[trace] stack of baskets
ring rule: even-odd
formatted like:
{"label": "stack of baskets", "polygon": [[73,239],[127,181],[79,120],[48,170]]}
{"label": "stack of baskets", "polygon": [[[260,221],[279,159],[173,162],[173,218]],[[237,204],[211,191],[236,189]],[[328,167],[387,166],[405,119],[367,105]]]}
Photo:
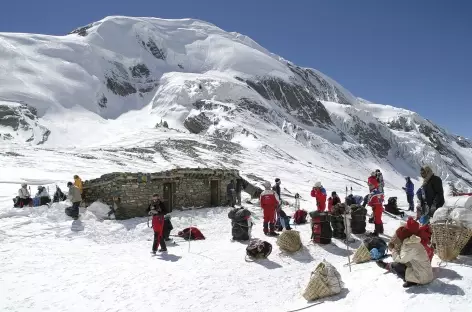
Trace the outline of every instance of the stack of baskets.
{"label": "stack of baskets", "polygon": [[279,235],[277,240],[277,244],[281,250],[288,252],[295,252],[301,249],[302,248],[302,244],[299,232],[294,230],[285,230]]}
{"label": "stack of baskets", "polygon": [[434,222],[431,224],[432,232],[432,243],[435,248],[435,252],[441,260],[446,261],[455,260],[472,236],[472,230],[464,226],[457,221],[448,219]]}

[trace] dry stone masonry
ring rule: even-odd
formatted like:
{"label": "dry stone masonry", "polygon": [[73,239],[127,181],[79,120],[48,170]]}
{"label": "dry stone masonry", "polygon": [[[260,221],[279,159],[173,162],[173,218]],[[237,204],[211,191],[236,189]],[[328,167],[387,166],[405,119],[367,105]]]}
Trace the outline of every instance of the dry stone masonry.
{"label": "dry stone masonry", "polygon": [[[84,182],[83,201],[87,205],[99,200],[109,205],[115,205],[117,219],[123,219],[135,217],[141,217],[147,215],[146,210],[153,194],[159,194],[168,209],[184,209],[192,207],[213,207],[227,204],[226,188],[231,180],[235,183],[238,179],[242,179],[237,170],[228,169],[188,168],[183,168],[154,173],[130,173],[122,172],[106,174],[98,178]],[[250,184],[246,189],[252,196],[260,194],[259,189]]]}

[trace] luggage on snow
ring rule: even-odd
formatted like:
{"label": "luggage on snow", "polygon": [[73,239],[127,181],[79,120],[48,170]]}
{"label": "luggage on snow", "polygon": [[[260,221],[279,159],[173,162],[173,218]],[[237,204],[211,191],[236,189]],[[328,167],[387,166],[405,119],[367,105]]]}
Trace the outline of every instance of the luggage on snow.
{"label": "luggage on snow", "polygon": [[251,258],[254,259],[263,259],[267,258],[270,254],[272,250],[272,246],[269,242],[260,240],[261,239],[252,239],[246,249],[246,255]]}

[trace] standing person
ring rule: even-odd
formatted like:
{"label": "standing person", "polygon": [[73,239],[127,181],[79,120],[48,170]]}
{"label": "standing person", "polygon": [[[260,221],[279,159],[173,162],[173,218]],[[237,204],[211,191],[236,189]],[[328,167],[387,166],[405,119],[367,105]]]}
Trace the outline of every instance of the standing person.
{"label": "standing person", "polygon": [[26,205],[30,206],[30,208],[33,204],[33,202],[30,193],[27,188],[27,184],[22,182],[21,187],[18,191],[19,203],[19,207],[22,208]]}
{"label": "standing person", "polygon": [[332,212],[333,208],[336,204],[341,203],[341,200],[335,191],[333,191],[330,198],[328,200],[328,211],[331,212]]}
{"label": "standing person", "polygon": [[275,218],[276,210],[279,206],[279,198],[277,194],[274,190],[271,190],[271,186],[270,182],[266,181],[263,184],[265,189],[260,196],[260,206],[263,210],[263,231],[265,235],[272,236],[278,236],[279,234],[275,232]]}
{"label": "standing person", "polygon": [[71,182],[67,182],[67,186],[69,189],[68,195],[68,199],[70,199],[72,203],[72,207],[69,207],[65,209],[65,213],[69,216],[76,220],[79,218],[79,207],[82,200],[80,189]]}
{"label": "standing person", "polygon": [[227,186],[227,193],[228,205],[234,208],[235,204],[235,192],[236,192],[234,184],[232,180],[231,180],[229,184]]}
{"label": "standing person", "polygon": [[278,197],[279,203],[276,209],[276,220],[277,230],[281,231],[283,227],[282,224],[283,221],[281,220],[280,216],[280,212],[282,204],[281,193],[281,189],[280,184],[281,186],[281,181],[278,177],[277,179],[276,177],[274,187],[273,185],[272,190],[276,193]]}
{"label": "standing person", "polygon": [[74,175],[74,184],[80,191],[81,196],[83,193],[83,183],[81,179],[78,175]]}
{"label": "standing person", "polygon": [[383,209],[382,205],[383,199],[383,194],[379,190],[379,183],[375,175],[371,175],[368,179],[368,183],[370,192],[368,202],[368,206],[372,207],[373,213],[374,223],[375,229],[373,235],[379,236],[377,235],[382,234],[384,231],[382,217]]}
{"label": "standing person", "polygon": [[411,177],[406,177],[406,184],[404,188],[403,186],[403,190],[405,190],[407,197],[407,201],[409,205],[409,211],[414,211],[414,196],[415,194],[414,189],[414,185],[410,178]]}
{"label": "standing person", "polygon": [[316,182],[311,192],[311,197],[314,197],[316,200],[317,210],[320,212],[324,212],[324,211],[326,207],[326,200],[327,196],[325,188],[322,186],[321,182]]}
{"label": "standing person", "polygon": [[242,179],[237,179],[236,182],[236,189],[235,187],[236,195],[236,203],[237,205],[241,206],[241,195],[243,188],[243,183]]}
{"label": "standing person", "polygon": [[422,189],[423,205],[421,209],[421,213],[420,222],[423,224],[428,224],[430,217],[432,217],[437,208],[439,208],[443,206],[445,202],[442,181],[440,177],[435,175],[434,174],[430,166],[425,166],[421,168],[420,173],[423,180]]}
{"label": "standing person", "polygon": [[384,193],[384,180],[383,175],[380,170],[381,169],[376,169],[375,175],[379,184],[378,190],[380,193]]}
{"label": "standing person", "polygon": [[165,205],[161,202],[158,194],[154,194],[152,197],[152,202],[149,206],[147,210],[149,216],[152,216],[152,227],[154,232],[154,236],[152,248],[152,252],[151,253],[155,255],[157,251],[159,246],[161,247],[160,252],[167,252],[165,240],[163,236],[164,230],[165,216],[167,212]]}

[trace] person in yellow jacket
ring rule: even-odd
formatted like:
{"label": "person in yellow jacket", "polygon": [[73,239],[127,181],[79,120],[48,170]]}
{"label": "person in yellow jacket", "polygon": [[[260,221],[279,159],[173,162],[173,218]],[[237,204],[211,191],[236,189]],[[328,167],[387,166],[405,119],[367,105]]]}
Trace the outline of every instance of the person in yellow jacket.
{"label": "person in yellow jacket", "polygon": [[74,175],[74,185],[80,190],[80,194],[84,193],[83,192],[83,184],[81,179],[78,175]]}

